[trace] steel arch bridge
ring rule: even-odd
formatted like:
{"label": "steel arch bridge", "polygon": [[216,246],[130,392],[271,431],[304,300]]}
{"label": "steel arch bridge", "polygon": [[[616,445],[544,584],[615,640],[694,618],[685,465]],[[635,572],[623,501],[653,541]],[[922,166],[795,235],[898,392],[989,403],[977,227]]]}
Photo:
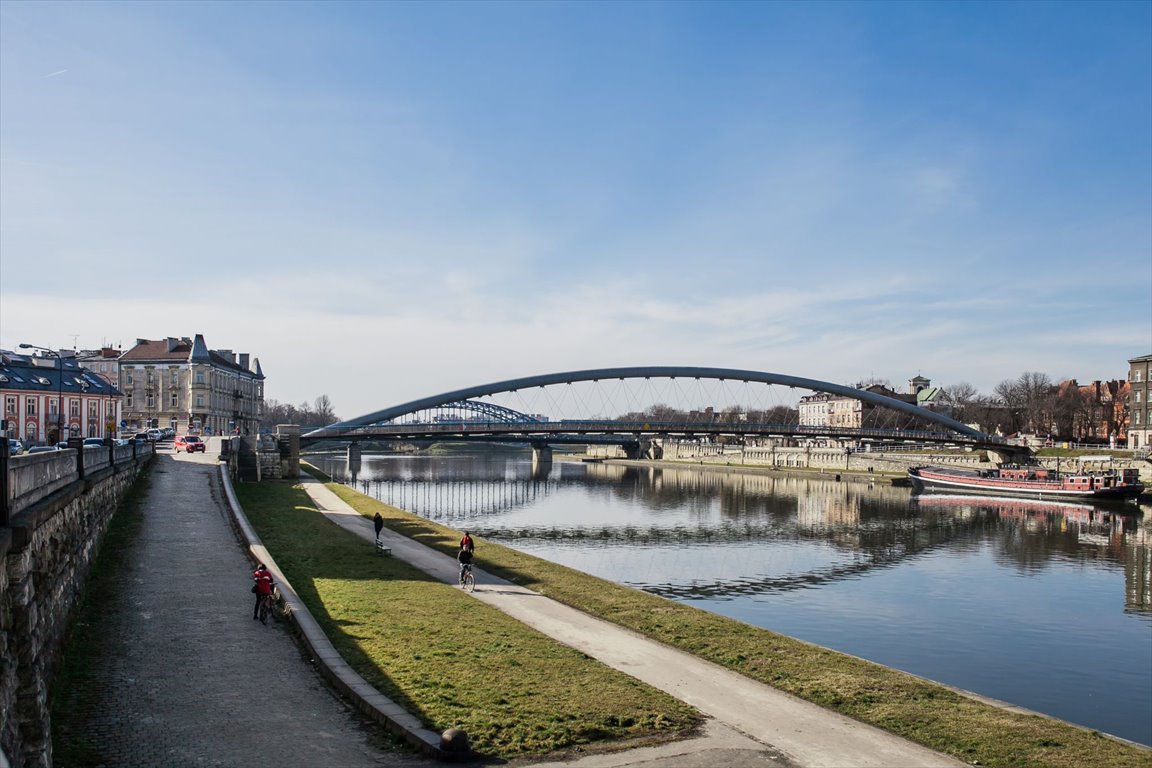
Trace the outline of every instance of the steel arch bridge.
{"label": "steel arch bridge", "polygon": [[[607,443],[627,446],[664,437],[777,436],[851,441],[864,439],[948,443],[977,447],[1007,447],[1001,441],[945,415],[870,391],[818,380],[768,372],[724,368],[659,366],[593,369],[546,374],[496,382],[425,397],[317,429],[300,436],[302,447],[326,441],[352,442],[410,440],[524,442],[538,447],[567,443]],[[633,379],[685,379],[725,381],[781,386],[847,397],[910,416],[930,425],[929,429],[886,429],[871,427],[806,426],[798,424],[694,421],[656,422],[650,420],[538,418],[478,398],[583,382],[604,382]]]}

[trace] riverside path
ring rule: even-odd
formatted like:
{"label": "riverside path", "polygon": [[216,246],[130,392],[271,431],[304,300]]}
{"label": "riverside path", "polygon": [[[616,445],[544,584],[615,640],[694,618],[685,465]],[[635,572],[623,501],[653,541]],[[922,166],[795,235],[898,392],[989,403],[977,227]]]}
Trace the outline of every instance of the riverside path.
{"label": "riverside path", "polygon": [[85,664],[63,695],[64,706],[54,725],[55,766],[189,767],[194,766],[278,766],[306,768],[431,765],[432,761],[396,747],[382,727],[363,719],[329,689],[281,624],[264,625],[252,620],[251,565],[230,524],[215,454],[173,454],[166,443],[159,451],[136,506],[122,511],[137,517],[139,527],[118,556],[107,558],[104,578],[88,593],[89,606],[78,620],[100,624],[87,647],[68,650],[79,655]]}
{"label": "riverside path", "polygon": [[[688,767],[693,766],[801,766],[909,768],[956,767],[965,763],[805,701],[566,606],[476,568],[477,586],[474,596],[547,635],[690,704],[712,719],[708,738],[674,744],[659,748],[596,756],[555,765]],[[380,536],[393,554],[446,583],[455,583],[459,575],[455,559],[385,529]],[[371,543],[376,536],[371,521],[356,512],[320,482],[305,476],[304,487],[320,511],[331,520]]]}

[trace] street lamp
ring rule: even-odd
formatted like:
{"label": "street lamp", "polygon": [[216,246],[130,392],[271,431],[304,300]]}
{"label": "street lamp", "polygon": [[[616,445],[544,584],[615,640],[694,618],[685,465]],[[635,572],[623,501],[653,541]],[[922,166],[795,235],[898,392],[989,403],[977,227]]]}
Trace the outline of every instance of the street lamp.
{"label": "street lamp", "polygon": [[63,418],[62,395],[64,371],[63,359],[59,353],[48,348],[25,343],[21,343],[18,348],[25,349],[33,349],[50,355],[56,358],[59,367],[58,388],[58,399],[57,403],[58,407],[57,440],[54,442],[59,442],[63,433]]}

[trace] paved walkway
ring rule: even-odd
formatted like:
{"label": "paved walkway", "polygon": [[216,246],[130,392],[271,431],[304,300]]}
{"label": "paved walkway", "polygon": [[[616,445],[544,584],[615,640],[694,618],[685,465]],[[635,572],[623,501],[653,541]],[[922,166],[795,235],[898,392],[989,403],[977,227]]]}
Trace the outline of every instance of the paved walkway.
{"label": "paved walkway", "polygon": [[[94,595],[100,610],[81,619],[102,624],[93,647],[71,651],[85,655],[88,672],[67,691],[73,718],[53,723],[57,744],[65,741],[85,756],[80,764],[129,767],[280,766],[305,768],[432,765],[432,761],[397,750],[381,727],[362,718],[328,688],[281,623],[264,626],[251,619],[250,563],[230,524],[215,454],[173,455],[165,442],[154,465],[140,504],[143,526],[116,564],[108,583]],[[58,768],[72,764],[57,759]]]}
{"label": "paved walkway", "polygon": [[[926,768],[933,766],[960,766],[964,763],[802,700],[563,605],[476,568],[477,586],[474,597],[554,638],[682,700],[714,719],[709,738],[613,755],[600,755],[564,765],[615,766],[629,765],[696,766],[773,764],[795,766]],[[385,529],[381,536],[396,556],[446,583],[455,583],[458,571],[454,559]],[[306,479],[304,486],[319,509],[332,521],[370,542],[375,538],[372,522],[355,511],[317,480]]]}

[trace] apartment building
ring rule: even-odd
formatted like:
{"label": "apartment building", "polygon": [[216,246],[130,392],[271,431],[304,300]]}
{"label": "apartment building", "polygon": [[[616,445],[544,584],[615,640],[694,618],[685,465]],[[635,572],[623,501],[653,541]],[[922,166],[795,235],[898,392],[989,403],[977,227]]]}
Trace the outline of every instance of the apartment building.
{"label": "apartment building", "polygon": [[118,358],[120,388],[124,395],[123,418],[129,431],[150,426],[171,427],[179,433],[189,432],[209,434],[253,434],[257,432],[264,405],[264,376],[258,359],[247,353],[237,354],[227,349],[209,350],[202,334],[197,334],[193,339],[170,337],[160,340],[137,339],[136,344]]}
{"label": "apartment building", "polygon": [[1152,390],[1149,381],[1152,376],[1152,355],[1145,355],[1129,359],[1129,405],[1128,448],[1146,450],[1152,447],[1152,410],[1149,406],[1149,401]]}

